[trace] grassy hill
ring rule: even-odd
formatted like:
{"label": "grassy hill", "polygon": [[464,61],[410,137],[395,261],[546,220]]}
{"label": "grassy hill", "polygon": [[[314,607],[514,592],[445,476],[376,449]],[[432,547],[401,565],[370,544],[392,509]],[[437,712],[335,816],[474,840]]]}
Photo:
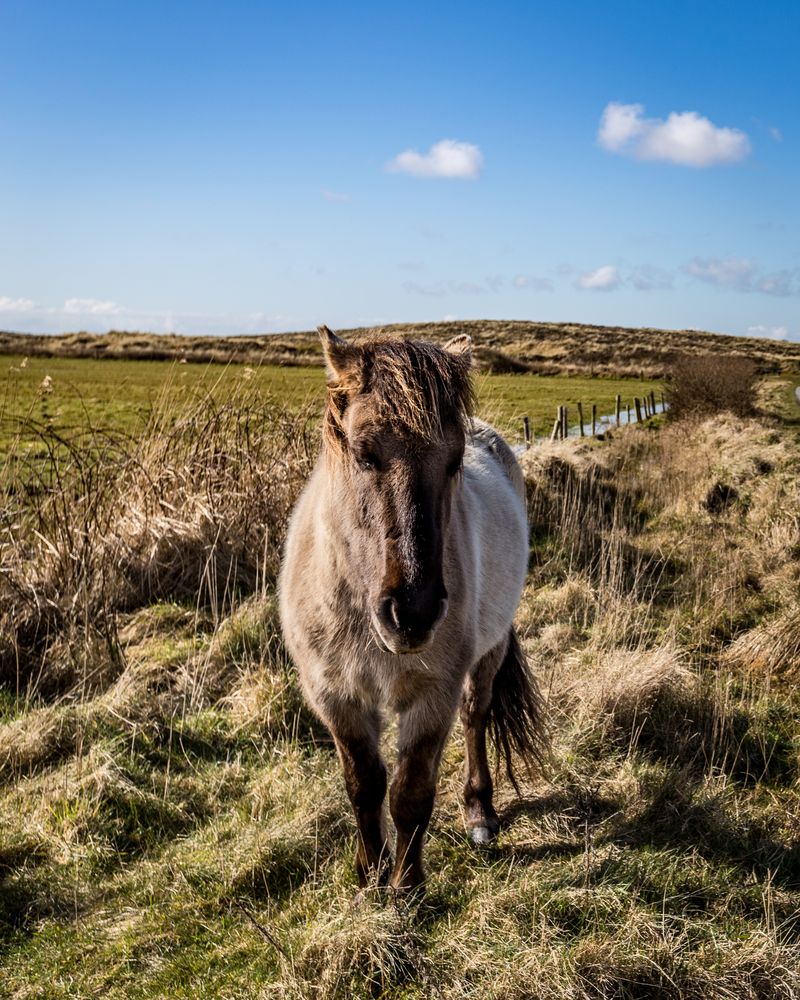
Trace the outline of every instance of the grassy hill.
{"label": "grassy hill", "polygon": [[[661,378],[678,354],[731,354],[752,358],[763,372],[800,371],[800,344],[700,332],[518,321],[475,321],[413,324],[397,324],[381,328],[386,334],[412,336],[439,342],[462,333],[468,333],[476,344],[476,361],[481,369],[500,373],[522,371],[544,374],[601,375],[634,378]],[[36,336],[0,332],[0,353],[35,356],[165,360],[170,359],[204,363],[236,361],[251,364],[307,365],[320,363],[319,342],[315,333],[225,337],[201,337],[115,332],[103,335],[77,333],[54,336]],[[341,330],[343,336],[357,336],[366,331]]]}
{"label": "grassy hill", "polygon": [[[61,384],[28,402],[49,407],[11,441],[0,469],[0,995],[13,998],[395,998],[604,1000],[608,998],[791,998],[800,995],[800,520],[800,432],[791,379],[765,385],[759,414],[627,427],[602,443],[570,441],[536,446],[523,457],[532,527],[530,574],[516,622],[547,701],[552,750],[548,767],[525,780],[519,797],[499,778],[500,840],[485,853],[468,846],[460,804],[462,749],[458,726],[446,751],[426,858],[430,877],[426,899],[410,903],[371,892],[357,899],[352,863],[354,829],[336,758],[327,735],[306,710],[279,634],[274,585],[288,514],[313,462],[317,441],[309,416],[257,379],[229,372],[221,387],[199,383],[182,392],[170,381],[136,423],[101,423],[103,409],[69,409],[69,435],[57,421]],[[105,406],[133,394],[134,375],[113,381],[114,365],[95,364],[85,386],[109,376]],[[7,376],[17,387],[5,400],[26,400],[26,368]]]}

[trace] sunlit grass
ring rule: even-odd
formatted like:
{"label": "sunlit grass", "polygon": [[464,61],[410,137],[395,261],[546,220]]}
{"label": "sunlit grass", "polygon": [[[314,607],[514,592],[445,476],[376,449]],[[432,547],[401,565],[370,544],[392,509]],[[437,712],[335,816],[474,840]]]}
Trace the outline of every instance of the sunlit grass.
{"label": "sunlit grass", "polygon": [[[29,446],[36,442],[35,427],[47,427],[69,437],[88,428],[136,437],[142,433],[154,408],[173,414],[176,420],[208,393],[221,403],[244,382],[265,392],[280,404],[296,410],[310,405],[312,412],[320,412],[324,402],[324,374],[321,367],[182,364],[168,361],[112,360],[0,356],[0,454],[15,445]],[[522,418],[528,416],[535,436],[549,436],[559,404],[570,406],[570,425],[578,424],[577,401],[583,402],[585,422],[590,420],[592,403],[596,405],[598,417],[614,413],[616,394],[620,394],[625,405],[653,390],[660,397],[660,383],[650,380],[558,376],[477,374],[476,381],[480,415],[496,424],[514,440],[522,440]]]}
{"label": "sunlit grass", "polygon": [[[800,994],[800,838],[796,798],[800,779],[798,442],[796,428],[771,419],[716,418],[652,432],[628,428],[596,448],[565,442],[533,448],[523,457],[533,528],[530,575],[517,616],[518,631],[547,700],[553,751],[547,770],[524,781],[520,798],[499,775],[496,798],[504,829],[495,847],[479,852],[466,839],[461,800],[463,749],[459,725],[445,751],[426,857],[429,879],[425,900],[408,903],[374,890],[358,898],[352,861],[354,826],[335,752],[305,703],[276,620],[275,574],[287,513],[309,467],[316,438],[303,436],[322,404],[323,376],[317,369],[185,366],[171,363],[4,359],[9,364],[2,405],[6,430],[28,416],[15,449],[56,449],[52,478],[33,475],[42,463],[19,462],[8,474],[0,538],[0,757],[0,996],[14,998],[131,998],[475,1000],[645,1000],[788,1000]],[[643,383],[524,375],[477,377],[482,412],[516,434],[524,412],[541,436],[559,404],[582,400],[612,413],[615,392],[643,392]],[[100,437],[76,433],[88,425],[130,438],[105,450]],[[712,513],[707,500],[720,483],[731,488],[729,505]],[[791,402],[786,384],[770,390],[776,414]],[[71,440],[60,452],[52,440],[59,429]],[[271,405],[249,392],[267,386]],[[395,728],[384,737],[390,763]]]}

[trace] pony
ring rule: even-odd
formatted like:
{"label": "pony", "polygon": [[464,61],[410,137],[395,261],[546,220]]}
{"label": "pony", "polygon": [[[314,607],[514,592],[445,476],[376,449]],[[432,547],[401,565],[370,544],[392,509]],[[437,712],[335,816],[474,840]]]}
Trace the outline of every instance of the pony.
{"label": "pony", "polygon": [[[286,645],[298,671],[305,698],[333,736],[357,826],[356,871],[361,887],[386,874],[391,889],[410,890],[424,885],[423,842],[433,809],[439,761],[458,710],[463,724],[465,745],[464,806],[469,835],[476,846],[490,843],[500,831],[487,752],[487,729],[516,789],[512,753],[528,761],[541,759],[543,707],[512,623],[527,573],[528,533],[523,475],[511,449],[496,430],[473,416],[471,339],[459,335],[441,347],[425,342],[378,338],[359,343],[344,341],[324,326],[319,328],[327,376],[327,401],[323,417],[321,453],[291,516],[279,580],[279,608]],[[388,773],[378,746],[386,711],[399,715],[397,753],[389,794],[389,809],[397,834],[392,858],[384,815]]]}

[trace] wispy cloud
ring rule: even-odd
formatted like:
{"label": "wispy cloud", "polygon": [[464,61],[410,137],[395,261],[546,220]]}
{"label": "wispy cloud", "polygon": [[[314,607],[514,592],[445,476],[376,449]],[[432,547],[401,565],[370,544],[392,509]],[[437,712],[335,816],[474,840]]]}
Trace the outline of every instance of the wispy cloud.
{"label": "wispy cloud", "polygon": [[757,325],[749,326],[746,331],[746,335],[751,337],[766,338],[780,340],[787,339],[789,335],[787,326],[768,326],[759,324]]}
{"label": "wispy cloud", "polygon": [[717,164],[738,162],[745,158],[752,149],[747,133],[735,128],[719,127],[695,111],[671,112],[666,119],[645,118],[643,105],[610,102],[603,111],[597,135],[598,144],[607,151],[641,160],[659,161],[700,168]]}
{"label": "wispy cloud", "polygon": [[630,273],[629,280],[635,289],[642,291],[651,291],[672,289],[674,282],[674,276],[670,271],[650,265],[637,265]]}
{"label": "wispy cloud", "polygon": [[320,193],[325,200],[332,203],[349,203],[351,200],[351,196],[346,193],[337,192],[325,189],[322,189]]}
{"label": "wispy cloud", "polygon": [[775,141],[780,142],[782,141],[783,137],[781,130],[775,126],[770,126],[768,130],[771,136]]}
{"label": "wispy cloud", "polygon": [[431,146],[427,153],[422,154],[415,150],[405,150],[386,164],[385,168],[388,172],[409,174],[416,177],[433,178],[452,178],[473,180],[479,177],[483,167],[483,155],[477,145],[444,138]]}
{"label": "wispy cloud", "polygon": [[499,275],[486,276],[485,283],[488,289],[493,292],[497,292],[504,286],[505,280],[503,276]]}
{"label": "wispy cloud", "polygon": [[788,296],[796,293],[797,289],[797,280],[798,272],[785,269],[780,271],[765,275],[759,278],[757,282],[757,289],[766,294],[781,296]]}
{"label": "wispy cloud", "polygon": [[690,276],[717,287],[732,288],[741,291],[746,291],[752,289],[757,269],[754,263],[748,259],[734,258],[721,259],[717,258],[704,258],[696,257],[683,267],[684,272]]}
{"label": "wispy cloud", "polygon": [[407,293],[433,297],[442,297],[452,294],[464,294],[473,295],[484,294],[488,290],[486,286],[470,281],[462,281],[443,280],[427,284],[422,284],[410,281],[404,282],[402,287]]}
{"label": "wispy cloud", "polygon": [[214,335],[239,333],[276,332],[293,329],[306,329],[312,325],[311,316],[301,320],[287,316],[271,316],[261,312],[216,315],[165,311],[160,312],[128,308],[111,301],[91,298],[71,297],[58,306],[44,305],[22,297],[0,296],[0,312],[3,328],[21,332],[42,333],[57,333],[79,331],[102,333],[110,329]]}
{"label": "wispy cloud", "polygon": [[66,300],[63,306],[63,311],[70,315],[111,316],[122,314],[123,308],[114,302],[98,300],[91,298],[71,298]]}
{"label": "wispy cloud", "polygon": [[618,268],[613,265],[603,265],[594,270],[582,273],[576,281],[576,286],[581,289],[599,291],[611,291],[617,289],[622,282]]}
{"label": "wispy cloud", "polygon": [[0,313],[27,313],[36,308],[36,303],[32,300],[24,298],[12,298],[8,296],[0,296]]}
{"label": "wispy cloud", "polygon": [[727,288],[743,292],[759,292],[769,295],[782,297],[798,294],[800,272],[796,269],[785,269],[767,274],[761,274],[757,264],[747,258],[704,258],[697,257],[682,267],[683,271],[690,276],[707,283],[722,288]]}
{"label": "wispy cloud", "polygon": [[554,291],[554,283],[549,279],[521,273],[514,276],[512,280],[512,286],[516,289],[520,290],[543,291]]}

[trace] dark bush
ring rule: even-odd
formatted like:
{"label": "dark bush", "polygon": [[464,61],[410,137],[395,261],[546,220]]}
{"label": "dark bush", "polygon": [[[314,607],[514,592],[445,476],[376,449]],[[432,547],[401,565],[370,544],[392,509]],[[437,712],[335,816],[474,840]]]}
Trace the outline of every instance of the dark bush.
{"label": "dark bush", "polygon": [[668,376],[669,413],[672,419],[681,419],[687,416],[698,416],[728,411],[740,416],[751,416],[754,411],[755,386],[759,372],[758,367],[751,359],[737,356],[707,355],[683,355],[674,362]]}

